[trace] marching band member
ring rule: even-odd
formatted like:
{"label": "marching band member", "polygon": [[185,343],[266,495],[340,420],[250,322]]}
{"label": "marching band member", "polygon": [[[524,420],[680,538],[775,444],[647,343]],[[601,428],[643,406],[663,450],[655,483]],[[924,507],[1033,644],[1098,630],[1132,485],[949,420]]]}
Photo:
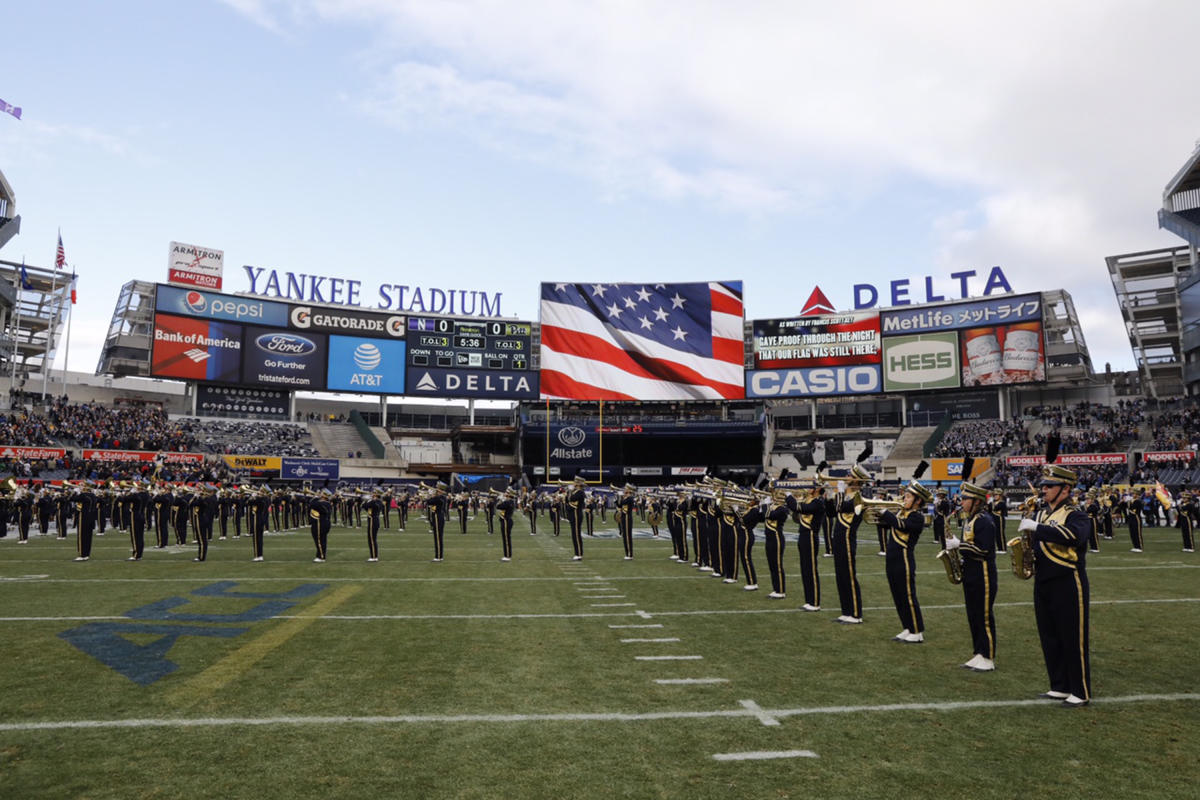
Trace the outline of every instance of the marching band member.
{"label": "marching band member", "polygon": [[790,514],[797,509],[796,499],[791,494],[781,491],[773,491],[770,505],[765,515],[764,528],[765,541],[764,545],[771,578],[772,590],[767,596],[772,599],[786,599],[786,574],[784,564],[784,553],[786,542],[784,535],[784,525]]}
{"label": "marching band member", "polygon": [[379,554],[378,538],[382,516],[385,506],[380,492],[375,490],[362,507],[367,513],[366,524],[367,541],[369,554],[367,562],[379,562]]}
{"label": "marching band member", "polygon": [[1178,522],[1181,532],[1183,544],[1183,552],[1190,553],[1195,551],[1194,529],[1198,513],[1197,505],[1193,494],[1189,491],[1183,491],[1180,495],[1179,505],[1177,510]]}
{"label": "marching band member", "polygon": [[947,523],[952,511],[952,506],[948,498],[948,493],[946,489],[939,486],[936,490],[936,499],[934,504],[933,523],[933,536],[939,547],[944,547]]}
{"label": "marching band member", "polygon": [[1143,552],[1142,547],[1142,520],[1139,507],[1140,503],[1131,493],[1127,492],[1122,498],[1120,506],[1128,528],[1132,546],[1130,552],[1139,553]]}
{"label": "marching band member", "polygon": [[1062,701],[1063,707],[1081,707],[1091,702],[1091,685],[1089,649],[1089,612],[1090,592],[1085,560],[1091,525],[1085,514],[1070,504],[1070,493],[1078,478],[1074,471],[1054,464],[1049,453],[1040,486],[1045,504],[1034,519],[1023,519],[1017,530],[1028,535],[1034,552],[1034,607],[1050,688],[1042,697]]}
{"label": "marching band member", "polygon": [[582,560],[583,554],[583,521],[584,507],[587,500],[582,479],[576,477],[567,493],[564,506],[570,529],[573,552],[573,560]]}
{"label": "marching band member", "polygon": [[757,575],[752,556],[752,550],[755,540],[753,529],[763,517],[762,511],[756,502],[749,509],[744,512],[738,507],[731,507],[732,519],[736,540],[737,557],[745,578],[744,590],[753,591],[758,590]]}
{"label": "marching band member", "polygon": [[1091,526],[1089,540],[1089,551],[1095,553],[1100,553],[1099,542],[1101,526],[1101,509],[1096,490],[1092,489],[1087,492],[1083,509],[1088,517]]}
{"label": "marching band member", "polygon": [[70,498],[74,511],[74,515],[77,538],[77,556],[74,561],[89,561],[96,518],[96,510],[97,502],[95,494],[86,483],[82,483]]}
{"label": "marching band member", "polygon": [[327,556],[327,543],[333,511],[330,492],[326,489],[309,500],[309,510],[311,533],[316,549],[316,555],[313,559],[314,563],[323,563]]}
{"label": "marching band member", "polygon": [[818,563],[822,525],[826,512],[825,487],[820,485],[813,489],[811,496],[806,502],[798,503],[793,517],[798,524],[798,535],[797,546],[800,564],[800,572],[805,601],[802,610],[811,612],[819,611],[821,607],[820,586]]}
{"label": "marching band member", "polygon": [[496,509],[498,513],[500,532],[502,544],[502,562],[511,561],[513,552],[512,537],[513,520],[518,496],[515,488],[509,487],[505,491],[502,497],[496,504]]}
{"label": "marching band member", "polygon": [[887,510],[880,515],[880,521],[888,530],[885,570],[889,586],[903,630],[893,639],[904,643],[923,643],[923,618],[917,598],[915,584],[916,567],[915,560],[915,547],[925,524],[923,507],[934,498],[929,489],[920,483],[917,478],[925,470],[919,469],[906,488],[899,513]]}
{"label": "marching band member", "polygon": [[622,494],[617,503],[615,513],[624,551],[624,560],[633,560],[633,514],[636,501],[634,486],[627,483],[622,490]]}
{"label": "marching band member", "polygon": [[[260,562],[264,560],[264,534],[266,530],[270,499],[268,491],[263,489],[247,499],[247,510],[248,534],[252,542],[253,561]],[[242,488],[247,491],[246,487]]]}
{"label": "marching band member", "polygon": [[974,654],[962,667],[978,672],[995,671],[996,633],[993,609],[997,590],[997,574],[995,560],[995,541],[998,535],[994,518],[982,511],[987,499],[986,489],[964,480],[961,485],[959,494],[965,516],[962,541],[952,535],[947,536],[944,549],[949,552],[957,551],[962,560],[962,583],[967,619],[971,635]]}
{"label": "marching band member", "polygon": [[[835,621],[844,624],[861,624],[863,620],[861,590],[856,573],[857,531],[862,521],[865,508],[861,501],[861,487],[871,479],[870,473],[860,464],[855,464],[848,478],[838,484],[839,493],[827,504],[827,513],[833,517],[832,546],[836,579],[842,613]],[[844,498],[839,504],[837,497]]]}
{"label": "marching band member", "polygon": [[441,562],[444,558],[444,535],[448,502],[449,504],[448,487],[444,482],[439,481],[435,486],[434,494],[425,501],[434,539],[434,555],[433,562]]}

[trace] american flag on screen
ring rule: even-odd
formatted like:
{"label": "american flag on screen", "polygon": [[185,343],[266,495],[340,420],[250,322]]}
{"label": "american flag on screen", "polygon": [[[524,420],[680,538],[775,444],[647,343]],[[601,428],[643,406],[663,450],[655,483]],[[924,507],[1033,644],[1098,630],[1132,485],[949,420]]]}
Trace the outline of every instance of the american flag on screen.
{"label": "american flag on screen", "polygon": [[541,283],[541,394],[543,398],[635,400],[743,399],[744,346],[742,285],[740,281],[661,284],[593,284]]}

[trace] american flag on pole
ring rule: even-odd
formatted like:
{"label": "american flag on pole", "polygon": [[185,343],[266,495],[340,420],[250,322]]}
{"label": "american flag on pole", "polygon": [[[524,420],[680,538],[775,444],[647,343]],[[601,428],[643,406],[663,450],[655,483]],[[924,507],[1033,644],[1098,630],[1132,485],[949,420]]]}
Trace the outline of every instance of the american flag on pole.
{"label": "american flag on pole", "polygon": [[64,269],[66,265],[65,256],[65,252],[60,231],[59,231],[58,236],[55,263],[55,269]]}
{"label": "american flag on pole", "polygon": [[739,399],[744,397],[744,350],[742,282],[719,282],[662,284],[595,284],[541,283],[541,360],[540,385],[542,397],[589,400],[650,400]]}

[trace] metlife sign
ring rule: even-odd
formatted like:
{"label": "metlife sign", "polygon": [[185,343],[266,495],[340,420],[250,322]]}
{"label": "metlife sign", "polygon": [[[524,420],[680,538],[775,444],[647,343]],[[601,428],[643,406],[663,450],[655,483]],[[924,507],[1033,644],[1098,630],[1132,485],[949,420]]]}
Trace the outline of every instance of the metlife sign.
{"label": "metlife sign", "polygon": [[880,326],[883,337],[891,335],[959,330],[987,325],[1005,325],[1015,323],[1040,321],[1042,317],[1041,294],[1026,294],[935,306],[920,306],[907,309],[888,309],[880,312]]}
{"label": "metlife sign", "polygon": [[426,367],[409,369],[404,394],[411,397],[452,397],[502,399],[539,399],[537,373],[531,371],[525,372],[486,370],[455,370]]}
{"label": "metlife sign", "polygon": [[187,289],[159,284],[157,288],[155,308],[157,312],[193,317],[284,327],[288,322],[288,308],[286,304],[192,289]]}
{"label": "metlife sign", "polygon": [[954,332],[888,337],[883,338],[883,387],[885,392],[956,388],[960,386],[958,335]]}
{"label": "metlife sign", "polygon": [[746,396],[753,398],[809,397],[874,394],[882,390],[881,368],[877,363],[864,365],[818,367],[798,369],[747,371],[746,376]]}

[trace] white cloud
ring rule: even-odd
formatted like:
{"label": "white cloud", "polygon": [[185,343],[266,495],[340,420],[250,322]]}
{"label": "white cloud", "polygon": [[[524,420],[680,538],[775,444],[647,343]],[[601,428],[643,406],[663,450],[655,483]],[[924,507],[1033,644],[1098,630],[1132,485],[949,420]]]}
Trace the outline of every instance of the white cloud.
{"label": "white cloud", "polygon": [[1025,2],[722,3],[400,2],[393,0],[224,0],[259,25],[303,37],[315,24],[338,24],[367,31],[369,60],[388,64],[366,78],[359,102],[394,125],[450,125],[508,154],[590,177],[608,193],[642,192],[666,198],[693,199],[753,213],[799,213],[816,204],[857,204],[899,182],[914,181],[951,190],[964,204],[930,226],[935,251],[949,267],[1002,265],[1018,290],[1044,288],[1047,274],[1064,286],[1089,285],[1076,299],[1092,320],[1112,295],[1103,267],[1104,255],[1161,245],[1153,216],[1164,183],[1183,160],[1200,128],[1200,111],[1176,77],[1193,72],[1193,33],[1200,25],[1200,5],[1161,1],[1134,4],[1097,0],[1086,7]]}

